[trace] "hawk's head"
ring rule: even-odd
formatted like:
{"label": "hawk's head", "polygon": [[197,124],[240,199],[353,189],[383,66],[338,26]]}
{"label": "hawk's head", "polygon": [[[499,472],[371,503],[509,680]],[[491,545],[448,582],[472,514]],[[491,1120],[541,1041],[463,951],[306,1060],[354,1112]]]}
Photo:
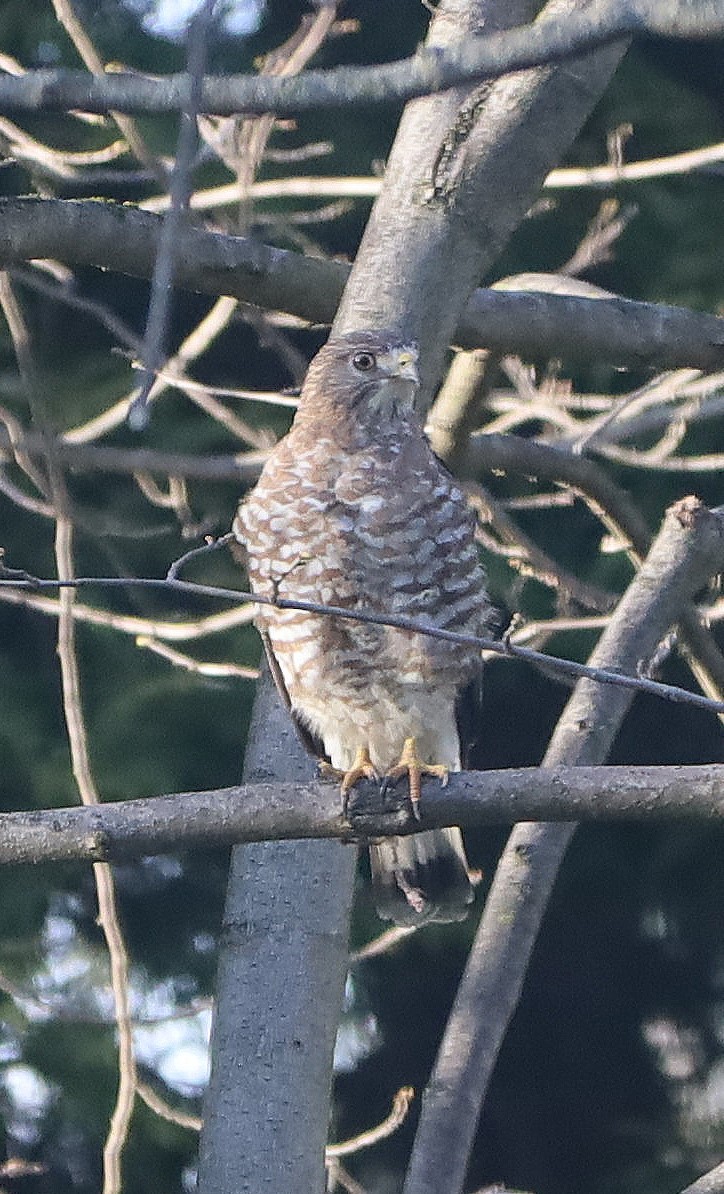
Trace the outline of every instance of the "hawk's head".
{"label": "hawk's head", "polygon": [[370,414],[383,418],[413,409],[419,385],[419,376],[417,368],[418,350],[415,343],[392,331],[362,331],[331,338],[321,349],[311,363],[301,396],[325,405],[331,398],[337,408],[345,407],[361,419]]}

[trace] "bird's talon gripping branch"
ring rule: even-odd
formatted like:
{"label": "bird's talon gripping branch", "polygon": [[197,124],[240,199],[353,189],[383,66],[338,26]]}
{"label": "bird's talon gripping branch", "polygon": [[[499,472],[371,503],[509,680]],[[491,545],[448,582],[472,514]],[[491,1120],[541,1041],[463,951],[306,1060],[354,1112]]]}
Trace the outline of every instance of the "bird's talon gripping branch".
{"label": "bird's talon gripping branch", "polygon": [[377,781],[379,777],[373,765],[367,748],[363,747],[357,751],[351,768],[343,774],[342,783],[342,794],[346,795],[362,779]]}
{"label": "bird's talon gripping branch", "polygon": [[[343,810],[345,817],[348,811],[350,794],[355,785],[363,779],[378,781],[379,777],[373,765],[367,748],[363,747],[358,749],[351,767],[345,772],[334,772],[341,780],[341,791],[343,803]],[[331,767],[330,772],[335,770]]]}
{"label": "bird's talon gripping branch", "polygon": [[416,740],[413,736],[405,740],[400,758],[397,764],[387,772],[384,778],[386,783],[394,782],[407,774],[409,781],[409,793],[413,815],[416,820],[420,820],[419,802],[421,795],[421,784],[423,775],[433,775],[439,779],[443,787],[447,785],[449,776],[449,769],[441,764],[429,764],[421,761],[418,754]]}

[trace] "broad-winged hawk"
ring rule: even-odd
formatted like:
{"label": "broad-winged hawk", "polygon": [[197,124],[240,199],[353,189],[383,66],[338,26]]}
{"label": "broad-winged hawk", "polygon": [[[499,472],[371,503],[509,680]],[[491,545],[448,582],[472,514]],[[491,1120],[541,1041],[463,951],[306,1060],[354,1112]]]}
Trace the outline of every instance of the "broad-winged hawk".
{"label": "broad-winged hawk", "polygon": [[[244,546],[252,588],[258,594],[416,618],[423,625],[476,634],[482,633],[490,611],[474,538],[474,521],[462,491],[431,450],[414,409],[418,385],[416,348],[393,333],[364,331],[330,339],[311,362],[291,431],[272,451],[255,490],[241,502],[233,529]],[[344,775],[344,792],[363,776],[409,775],[412,800],[419,796],[420,774],[429,770],[442,776],[461,767],[455,699],[479,666],[479,651],[418,633],[319,614],[260,605],[256,616],[277,682],[304,736]],[[462,919],[472,896],[460,830],[444,829],[381,841],[371,847],[372,874],[379,913],[400,923]]]}

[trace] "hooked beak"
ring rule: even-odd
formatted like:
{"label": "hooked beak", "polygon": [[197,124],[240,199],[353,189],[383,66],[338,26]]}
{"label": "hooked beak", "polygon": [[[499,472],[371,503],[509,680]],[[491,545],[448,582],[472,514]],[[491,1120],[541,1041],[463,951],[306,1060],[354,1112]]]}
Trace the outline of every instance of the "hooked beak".
{"label": "hooked beak", "polygon": [[419,385],[420,379],[417,367],[418,352],[414,346],[406,346],[393,350],[390,354],[390,373]]}

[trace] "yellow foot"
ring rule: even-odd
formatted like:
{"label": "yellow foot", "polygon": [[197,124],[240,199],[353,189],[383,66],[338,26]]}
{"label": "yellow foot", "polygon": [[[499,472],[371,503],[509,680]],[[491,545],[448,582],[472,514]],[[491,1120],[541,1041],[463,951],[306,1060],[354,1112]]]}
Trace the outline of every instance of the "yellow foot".
{"label": "yellow foot", "polygon": [[325,760],[318,760],[318,769],[321,776],[340,783],[343,802],[343,814],[347,814],[350,790],[361,780],[366,778],[378,782],[379,777],[371,761],[367,748],[360,748],[357,752],[350,770],[343,771],[334,767]]}
{"label": "yellow foot", "polygon": [[386,773],[385,780],[395,781],[405,775],[409,776],[409,791],[413,814],[418,821],[420,819],[419,804],[421,793],[421,783],[423,775],[433,775],[440,779],[442,786],[446,785],[448,781],[449,769],[441,764],[428,764],[421,761],[417,752],[416,738],[410,737],[405,740],[400,758],[397,764]]}
{"label": "yellow foot", "polygon": [[361,780],[366,778],[375,781],[379,778],[370,758],[368,749],[364,747],[358,749],[351,768],[341,775],[341,787],[342,795],[345,800],[353,787]]}

